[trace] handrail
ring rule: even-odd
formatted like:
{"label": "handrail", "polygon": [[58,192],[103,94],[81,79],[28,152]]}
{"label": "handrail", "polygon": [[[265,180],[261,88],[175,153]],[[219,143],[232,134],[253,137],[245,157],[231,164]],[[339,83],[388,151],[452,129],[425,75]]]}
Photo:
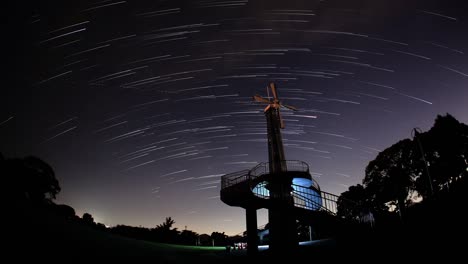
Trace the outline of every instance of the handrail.
{"label": "handrail", "polygon": [[[263,162],[258,164],[250,170],[244,170],[224,175],[221,178],[221,189],[223,189],[247,180],[252,180],[260,176],[265,175],[270,173],[269,168],[269,162]],[[308,164],[302,161],[296,160],[285,160],[284,162],[288,171],[295,172],[309,172],[309,168]]]}
{"label": "handrail", "polygon": [[[322,204],[307,198],[300,194],[296,192],[294,192],[293,191],[292,196],[294,200],[294,206],[300,208],[309,209],[309,210],[313,209],[317,210],[324,209],[324,210],[329,212],[329,210],[323,207]],[[299,203],[298,200],[302,201],[304,203]]]}
{"label": "handrail", "polygon": [[[302,161],[296,160],[285,160],[283,161],[286,166],[286,171],[307,172],[309,172],[309,168],[308,164]],[[262,162],[257,165],[250,170],[250,174],[253,176],[259,176],[267,174],[269,174],[269,162]]]}
{"label": "handrail", "polygon": [[[336,215],[337,211],[337,203],[338,196],[325,192],[316,193],[315,190],[312,192],[310,191],[311,189],[301,186],[293,184],[293,190],[291,194],[294,200],[294,206],[297,207],[312,210],[322,210],[326,211],[331,214]],[[266,188],[261,188],[265,186],[260,186],[260,188],[253,190],[254,194],[258,197],[264,199],[270,199],[269,192]],[[261,184],[265,185],[261,182],[257,187]]]}
{"label": "handrail", "polygon": [[[322,209],[332,214],[336,215],[337,211],[337,202],[339,196],[329,193],[321,191],[317,188],[316,183],[312,177],[312,180],[314,184],[312,188],[294,184],[291,185],[294,189],[292,193],[294,200],[294,207],[301,207],[307,209]],[[221,189],[223,189],[248,181],[250,182],[263,175],[269,174],[269,162],[263,162],[258,164],[250,170],[244,170],[224,175],[221,178]],[[293,172],[309,172],[309,167],[307,163],[295,160],[286,160],[285,163],[288,171]],[[251,191],[257,196],[264,199],[269,199],[269,191],[265,188],[260,188]],[[298,199],[302,201],[302,204],[298,203]],[[313,187],[317,190],[311,191]]]}
{"label": "handrail", "polygon": [[[337,208],[336,204],[337,203],[332,201],[321,193],[321,194],[299,192],[294,190],[292,194],[294,199],[295,198],[302,200],[303,202],[304,200],[304,204],[298,204],[295,199],[294,203],[295,207],[299,207],[311,210],[311,209],[316,210],[323,210],[331,214],[336,215],[337,212],[336,208]],[[314,197],[317,199],[312,199],[308,197]],[[320,203],[316,201],[320,199]]]}
{"label": "handrail", "polygon": [[322,190],[321,194],[323,203],[323,206],[336,215],[338,210],[337,205],[337,203],[339,196],[330,193],[324,192]]}
{"label": "handrail", "polygon": [[221,189],[223,189],[239,183],[250,179],[250,170],[243,170],[241,171],[240,171],[224,175],[221,178]]}
{"label": "handrail", "polygon": [[261,182],[263,183],[259,183],[252,191],[256,196],[264,199],[268,199],[270,198],[270,194],[268,189],[265,188],[266,182]]}
{"label": "handrail", "polygon": [[320,199],[322,204],[321,203],[321,207],[322,207],[331,213],[336,214],[337,212],[337,201],[339,196],[329,193],[322,191],[319,193],[314,192],[310,192],[309,189],[303,186],[293,184],[294,192],[300,194],[311,201],[317,200]]}

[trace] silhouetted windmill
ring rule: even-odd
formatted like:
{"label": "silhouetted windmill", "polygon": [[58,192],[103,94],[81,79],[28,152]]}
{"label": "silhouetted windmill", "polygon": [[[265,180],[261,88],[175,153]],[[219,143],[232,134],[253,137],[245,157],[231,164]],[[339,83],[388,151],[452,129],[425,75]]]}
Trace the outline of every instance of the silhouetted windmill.
{"label": "silhouetted windmill", "polygon": [[256,102],[267,104],[264,111],[267,122],[269,162],[263,162],[248,170],[244,170],[224,175],[221,179],[221,186],[220,197],[223,202],[231,206],[236,206],[244,208],[246,213],[247,241],[247,253],[252,256],[258,252],[257,216],[256,211],[261,208],[268,208],[269,228],[269,246],[272,253],[280,255],[293,254],[298,243],[296,220],[308,221],[309,223],[316,220],[323,221],[327,216],[319,212],[324,211],[333,215],[336,211],[336,203],[338,196],[323,192],[310,173],[308,164],[302,161],[294,160],[285,160],[281,131],[285,127],[279,108],[284,107],[296,111],[295,107],[282,104],[280,100],[274,83],[270,83],[267,88],[267,92],[273,95],[272,99],[267,99],[258,95],[253,97]]}
{"label": "silhouetted windmill", "polygon": [[282,104],[279,99],[275,84],[271,82],[268,87],[274,97],[270,100],[266,99],[258,95],[253,97],[256,102],[264,103],[268,103],[264,111],[267,120],[268,140],[269,164],[269,172],[272,176],[269,180],[266,187],[269,191],[272,202],[269,211],[270,234],[271,240],[270,247],[274,248],[280,245],[284,247],[294,247],[297,243],[296,221],[291,210],[294,206],[293,198],[291,194],[293,190],[291,186],[293,177],[287,173],[288,170],[284,152],[281,131],[285,126],[279,108],[284,107],[292,110],[297,111],[297,108]]}
{"label": "silhouetted windmill", "polygon": [[273,95],[273,99],[268,100],[258,95],[253,96],[254,100],[261,103],[266,103],[268,104],[264,110],[267,120],[268,137],[268,141],[269,161],[270,173],[282,172],[287,170],[285,162],[285,158],[281,134],[280,129],[284,129],[284,122],[281,115],[280,110],[281,106],[292,110],[297,111],[297,108],[287,105],[282,104],[279,99],[277,91],[274,83],[270,83],[266,90],[270,89]]}
{"label": "silhouetted windmill", "polygon": [[[278,96],[275,84],[271,82],[267,88],[267,90],[270,89],[273,95],[273,99],[266,99],[258,95],[258,94],[254,96],[253,97],[256,102],[264,103],[268,104],[266,108],[265,107],[264,112],[267,112],[271,108],[276,109],[279,111],[280,107],[284,107],[289,109],[292,110],[297,111],[297,108],[292,106],[286,105],[281,103]],[[281,116],[279,113],[280,127],[283,129],[285,127]]]}

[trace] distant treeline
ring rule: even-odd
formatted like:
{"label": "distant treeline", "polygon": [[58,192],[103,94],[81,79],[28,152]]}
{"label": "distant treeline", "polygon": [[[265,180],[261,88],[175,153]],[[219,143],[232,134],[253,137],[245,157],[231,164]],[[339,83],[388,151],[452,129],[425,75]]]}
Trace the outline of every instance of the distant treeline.
{"label": "distant treeline", "polygon": [[172,228],[172,226],[175,222],[171,217],[167,217],[163,223],[153,228],[138,227],[122,225],[118,225],[110,228],[111,232],[120,235],[137,239],[157,242],[187,245],[212,246],[224,246],[243,241],[243,237],[241,236],[228,237],[224,232],[213,232],[211,235],[205,234],[200,235],[193,231],[189,230],[184,230],[180,231],[176,228]]}
{"label": "distant treeline", "polygon": [[5,158],[0,152],[0,174],[5,182],[5,186],[9,186],[3,191],[5,207],[11,214],[10,220],[12,225],[25,230],[24,226],[31,226],[40,222],[56,222],[57,218],[74,224],[78,223],[99,230],[135,239],[166,243],[170,243],[186,245],[215,246],[223,246],[237,242],[245,241],[243,236],[228,237],[224,232],[214,232],[210,235],[206,234],[199,234],[190,230],[184,230],[180,231],[172,226],[176,223],[171,217],[167,217],[163,223],[152,228],[119,225],[107,228],[104,224],[95,222],[91,214],[85,213],[80,217],[77,216],[75,210],[71,206],[63,204],[55,204],[54,199],[61,189],[59,183],[51,166],[44,161],[34,156],[30,156],[23,158]]}

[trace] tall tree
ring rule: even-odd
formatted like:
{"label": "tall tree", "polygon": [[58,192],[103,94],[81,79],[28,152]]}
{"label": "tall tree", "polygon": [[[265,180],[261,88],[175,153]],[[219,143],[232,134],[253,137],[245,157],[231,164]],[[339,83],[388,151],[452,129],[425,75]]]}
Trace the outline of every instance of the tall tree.
{"label": "tall tree", "polygon": [[27,171],[27,190],[31,199],[36,200],[51,200],[56,198],[56,196],[60,191],[60,187],[58,181],[55,176],[55,174],[51,166],[42,160],[33,156],[29,156],[23,159],[23,163]]}
{"label": "tall tree", "polygon": [[365,173],[366,173],[363,182],[375,207],[380,208],[385,205],[396,205],[401,217],[404,216],[406,206],[409,201],[408,197],[414,189],[414,182],[420,173],[415,171],[413,166],[414,152],[414,145],[411,140],[405,139],[380,152],[376,158],[367,165]]}
{"label": "tall tree", "polygon": [[175,224],[175,221],[170,217],[166,217],[164,222],[163,223],[158,225],[152,230],[155,235],[155,237],[161,241],[162,242],[171,243],[176,242],[179,234],[179,230],[178,232],[177,228],[172,228],[173,224]]}
{"label": "tall tree", "polygon": [[444,116],[438,115],[432,128],[427,132],[420,134],[418,139],[421,145],[421,155],[425,155],[428,168],[428,175],[427,173],[417,181],[418,191],[428,197],[428,187],[429,179],[433,190],[437,192],[443,189],[449,189],[451,185],[456,183],[461,177],[467,173],[468,143],[468,125],[461,123],[452,116],[448,114]]}
{"label": "tall tree", "polygon": [[29,156],[22,159],[18,158],[6,159],[1,163],[1,170],[4,181],[8,187],[6,191],[10,199],[17,201],[22,201],[27,200],[35,203],[48,202],[52,201],[60,191],[59,183],[51,166],[37,157]]}
{"label": "tall tree", "polygon": [[175,224],[175,221],[170,217],[166,217],[164,222],[163,223],[156,226],[156,228],[158,228],[164,230],[170,230],[173,224]]}
{"label": "tall tree", "polygon": [[[376,211],[388,211],[390,206],[395,205],[402,217],[408,204],[412,202],[415,196],[421,196],[425,199],[442,190],[449,190],[456,186],[458,190],[465,190],[464,185],[468,176],[468,126],[458,121],[452,116],[448,114],[444,116],[437,116],[434,125],[429,131],[421,133],[415,133],[414,140],[404,139],[379,153],[377,157],[367,165],[363,182],[364,187],[359,185],[350,187],[348,191],[344,192],[338,201],[338,213],[344,217],[357,217],[359,209],[355,207],[364,201]],[[358,204],[349,203],[346,199],[358,202]]]}
{"label": "tall tree", "polygon": [[368,194],[366,190],[363,185],[359,184],[348,187],[347,191],[343,192],[340,196],[337,201],[337,212],[338,216],[347,219],[352,219],[356,220],[361,214],[370,210],[369,199]]}

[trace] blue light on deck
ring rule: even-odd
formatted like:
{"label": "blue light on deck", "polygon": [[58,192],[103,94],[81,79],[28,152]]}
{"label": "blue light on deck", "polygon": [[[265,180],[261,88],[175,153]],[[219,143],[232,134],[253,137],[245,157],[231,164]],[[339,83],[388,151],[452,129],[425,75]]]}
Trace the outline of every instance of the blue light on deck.
{"label": "blue light on deck", "polygon": [[[310,210],[317,210],[321,208],[322,204],[322,198],[320,193],[320,189],[318,185],[314,180],[305,178],[294,178],[292,186],[293,190],[291,194],[294,200],[294,206]],[[251,191],[258,197],[265,199],[269,199],[270,195],[269,190],[266,188],[267,182],[265,181],[256,185]]]}

